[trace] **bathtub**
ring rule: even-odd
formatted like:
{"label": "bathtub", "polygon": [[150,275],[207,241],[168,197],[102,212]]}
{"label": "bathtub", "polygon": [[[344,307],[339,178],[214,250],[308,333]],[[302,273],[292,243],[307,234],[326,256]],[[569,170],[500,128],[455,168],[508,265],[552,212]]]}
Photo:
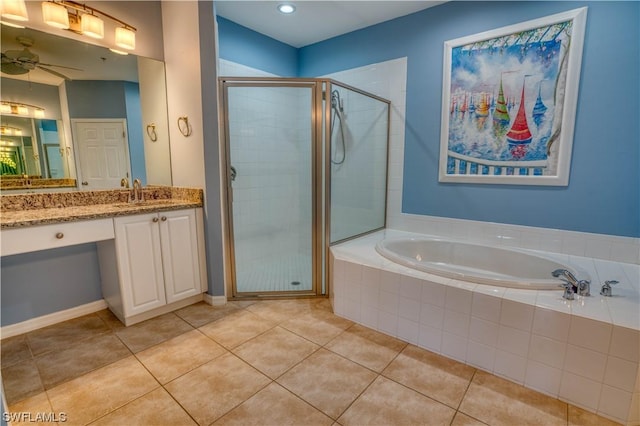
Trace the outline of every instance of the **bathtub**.
{"label": "bathtub", "polygon": [[[441,355],[480,369],[626,425],[640,426],[640,276],[640,265],[550,252],[539,252],[521,248],[482,246],[480,241],[460,241],[448,247],[443,237],[386,229],[330,247],[330,299],[335,313],[364,326]],[[576,295],[574,300],[563,299],[563,292],[497,285],[495,280],[528,281],[539,279],[530,270],[542,270],[542,280],[549,279],[557,289],[550,272],[559,267],[574,271],[579,279],[592,278],[590,298]],[[415,268],[418,254],[423,260],[430,254],[425,245],[439,253],[450,251],[460,253],[470,249],[475,255],[490,259],[489,265],[514,266],[516,273],[500,268],[493,271],[454,259],[463,266],[452,268],[449,259],[433,256],[430,264],[419,267],[439,268],[439,272]],[[617,280],[613,298],[598,294],[603,280]],[[404,265],[379,254],[406,258]],[[492,279],[491,284],[480,283],[483,276]]]}
{"label": "bathtub", "polygon": [[552,277],[551,272],[557,269],[566,269],[581,279],[589,279],[585,272],[556,261],[532,254],[505,249],[439,239],[419,237],[421,238],[407,238],[385,239],[376,244],[376,251],[384,257],[396,263],[421,271],[449,278],[476,283],[512,288],[539,290],[560,290],[562,281]]}

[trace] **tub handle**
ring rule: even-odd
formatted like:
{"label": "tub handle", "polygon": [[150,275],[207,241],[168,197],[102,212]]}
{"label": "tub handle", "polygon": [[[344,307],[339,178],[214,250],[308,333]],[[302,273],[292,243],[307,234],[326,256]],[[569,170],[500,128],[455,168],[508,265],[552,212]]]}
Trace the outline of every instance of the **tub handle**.
{"label": "tub handle", "polygon": [[560,286],[558,287],[565,288],[564,293],[562,297],[565,299],[570,300],[574,300],[574,294],[573,287],[571,283],[563,283],[558,285]]}
{"label": "tub handle", "polygon": [[614,285],[620,283],[616,280],[607,280],[602,286],[600,293],[602,295],[606,297],[611,297],[612,295],[612,290],[611,285]]}

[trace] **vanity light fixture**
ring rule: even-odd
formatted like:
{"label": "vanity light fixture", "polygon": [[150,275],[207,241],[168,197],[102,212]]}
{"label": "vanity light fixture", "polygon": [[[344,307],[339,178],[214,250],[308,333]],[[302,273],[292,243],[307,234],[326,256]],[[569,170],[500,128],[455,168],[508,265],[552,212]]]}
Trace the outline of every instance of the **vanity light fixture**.
{"label": "vanity light fixture", "polygon": [[1,125],[3,126],[0,126],[0,133],[1,135],[12,136],[22,136],[23,133],[22,129],[10,126],[5,125]]}
{"label": "vanity light fixture", "polygon": [[26,4],[24,0],[3,0],[1,3],[0,15],[4,18],[13,20],[18,21],[28,21],[28,15],[26,7]]}
{"label": "vanity light fixture", "polygon": [[15,102],[7,101],[1,101],[0,106],[0,113],[7,115],[16,115],[27,116],[31,115],[30,110],[31,108],[33,111],[33,118],[45,118],[45,112],[44,108],[38,106],[27,104]]}
{"label": "vanity light fixture", "polygon": [[[134,50],[136,28],[113,16],[88,5],[69,0],[49,0],[42,3],[42,12],[43,20],[46,24],[59,29],[67,29],[97,39],[103,39],[105,29],[104,18],[116,23],[114,40],[117,47],[127,50]],[[11,26],[20,26],[4,20],[20,21],[18,22],[28,21],[28,15],[25,0],[1,0],[1,9],[2,23]]]}
{"label": "vanity light fixture", "polygon": [[294,5],[289,3],[282,3],[277,6],[278,11],[284,14],[290,14],[294,13],[296,9]]}

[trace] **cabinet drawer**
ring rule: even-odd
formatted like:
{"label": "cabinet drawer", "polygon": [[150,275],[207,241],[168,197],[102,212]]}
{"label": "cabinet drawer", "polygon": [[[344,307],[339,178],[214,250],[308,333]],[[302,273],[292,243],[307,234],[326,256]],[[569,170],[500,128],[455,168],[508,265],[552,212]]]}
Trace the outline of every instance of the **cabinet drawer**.
{"label": "cabinet drawer", "polygon": [[109,218],[86,221],[70,222],[1,230],[1,255],[3,256],[74,245],[110,239],[114,238],[113,220]]}

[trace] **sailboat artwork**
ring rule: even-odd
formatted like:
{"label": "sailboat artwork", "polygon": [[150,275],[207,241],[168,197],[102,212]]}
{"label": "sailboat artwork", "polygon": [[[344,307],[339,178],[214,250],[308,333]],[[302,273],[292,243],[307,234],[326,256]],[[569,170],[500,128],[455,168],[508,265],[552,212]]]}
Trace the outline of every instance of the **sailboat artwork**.
{"label": "sailboat artwork", "polygon": [[584,30],[586,23],[586,7],[544,18],[446,42],[440,165],[440,181],[449,182],[517,183],[551,185],[567,185],[573,132]]}

